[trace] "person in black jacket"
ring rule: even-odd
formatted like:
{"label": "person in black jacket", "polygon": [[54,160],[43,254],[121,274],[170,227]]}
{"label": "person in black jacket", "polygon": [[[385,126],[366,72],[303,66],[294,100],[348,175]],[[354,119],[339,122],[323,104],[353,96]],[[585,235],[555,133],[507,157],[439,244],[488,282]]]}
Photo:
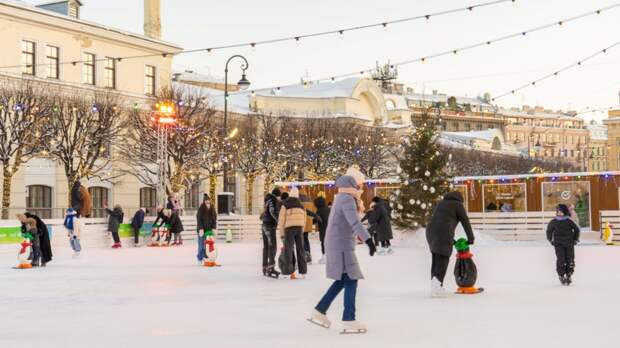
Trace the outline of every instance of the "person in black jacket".
{"label": "person in black jacket", "polygon": [[276,188],[270,193],[266,195],[264,202],[264,209],[261,215],[262,225],[263,252],[262,255],[262,265],[263,275],[275,277],[277,276],[275,269],[275,258],[277,251],[277,241],[276,232],[278,221],[280,206],[279,197],[282,195],[280,189]]}
{"label": "person in black jacket", "polygon": [[71,191],[70,195],[71,199],[71,207],[78,213],[78,217],[80,217],[80,213],[82,209],[82,197],[80,192],[81,182],[78,180],[76,180],[73,185]]}
{"label": "person in black jacket", "polygon": [[120,205],[115,205],[113,210],[110,210],[107,205],[104,205],[105,210],[109,216],[108,221],[108,230],[112,235],[114,242],[112,248],[121,248],[121,243],[119,233],[119,228],[123,221],[124,217],[124,213]]}
{"label": "person in black jacket", "polygon": [[452,252],[456,227],[460,222],[463,227],[467,236],[468,243],[473,244],[475,238],[463,203],[464,201],[460,192],[455,191],[447,193],[435,208],[429,222],[426,227],[426,236],[432,256],[431,277],[431,296],[436,297],[441,297],[445,295],[445,291],[443,287],[443,282]]}
{"label": "person in black jacket", "polygon": [[197,258],[199,265],[203,265],[203,261],[206,257],[205,238],[206,238],[205,234],[210,231],[213,232],[217,227],[217,214],[210,200],[210,198],[206,192],[203,196],[203,201],[197,212],[197,229],[198,239],[197,237],[198,249]]}
{"label": "person in black jacket", "polygon": [[22,234],[26,232],[26,228],[25,223],[28,218],[32,218],[36,221],[39,239],[40,244],[41,262],[41,267],[45,267],[47,263],[51,261],[53,256],[52,252],[51,243],[49,237],[49,232],[46,225],[37,215],[26,212],[17,216],[21,223]]}
{"label": "person in black jacket", "polygon": [[580,233],[580,229],[570,218],[570,212],[568,207],[563,204],[559,204],[556,209],[556,217],[549,222],[546,233],[548,241],[554,246],[557,259],[556,262],[556,269],[560,280],[563,285],[570,285],[572,281],[571,277],[574,271],[575,263],[574,258],[575,256],[574,247],[579,241]]}
{"label": "person in black jacket", "polygon": [[391,254],[393,253],[390,240],[393,239],[393,233],[391,223],[389,204],[379,197],[375,197],[371,200],[374,204],[374,209],[375,213],[374,216],[376,229],[375,240],[381,247],[377,254]]}
{"label": "person in black jacket", "polygon": [[134,243],[135,247],[139,247],[139,238],[140,230],[142,227],[144,222],[145,214],[149,212],[144,208],[140,208],[134,215],[132,219],[131,224],[134,234]]}
{"label": "person in black jacket", "polygon": [[316,215],[320,218],[313,221],[317,226],[319,231],[319,236],[321,244],[322,257],[319,261],[319,264],[325,264],[325,246],[324,244],[325,236],[329,219],[330,210],[324,197],[317,197],[313,202],[316,209]]}
{"label": "person in black jacket", "polygon": [[181,245],[182,241],[180,235],[184,230],[184,228],[178,212],[174,212],[170,209],[166,209],[165,214],[169,219],[170,228],[169,231],[170,232],[167,239],[167,244],[170,245],[171,235],[175,236],[172,245]]}

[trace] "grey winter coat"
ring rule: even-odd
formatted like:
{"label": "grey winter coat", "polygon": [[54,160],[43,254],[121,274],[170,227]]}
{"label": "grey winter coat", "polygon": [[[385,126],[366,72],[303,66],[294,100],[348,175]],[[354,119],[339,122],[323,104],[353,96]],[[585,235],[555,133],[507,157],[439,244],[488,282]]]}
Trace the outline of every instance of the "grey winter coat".
{"label": "grey winter coat", "polygon": [[[354,197],[346,193],[339,193],[335,197],[331,210],[325,238],[326,270],[326,277],[337,281],[342,278],[342,274],[346,273],[351,279],[364,279],[355,253],[356,241],[358,235],[364,242],[371,237],[361,222],[357,212],[357,204]],[[336,187],[341,188],[356,188],[357,185],[354,178],[349,176],[342,176],[336,180]]]}
{"label": "grey winter coat", "polygon": [[472,245],[474,241],[474,235],[465,209],[463,203],[463,198],[460,192],[455,191],[446,194],[443,199],[438,203],[426,228],[426,236],[431,253],[450,257],[452,253],[455,233],[455,230],[459,222],[463,226],[468,240]]}

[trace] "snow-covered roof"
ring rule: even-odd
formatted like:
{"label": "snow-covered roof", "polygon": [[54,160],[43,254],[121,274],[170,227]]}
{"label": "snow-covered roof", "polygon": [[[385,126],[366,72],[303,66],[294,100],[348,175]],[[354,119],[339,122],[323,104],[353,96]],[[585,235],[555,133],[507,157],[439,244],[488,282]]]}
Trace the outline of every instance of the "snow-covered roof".
{"label": "snow-covered roof", "polygon": [[175,80],[180,81],[194,82],[203,83],[219,83],[223,84],[225,82],[223,77],[211,75],[212,74],[203,74],[199,73],[189,70],[173,70],[173,76]]}
{"label": "snow-covered roof", "polygon": [[607,126],[598,124],[596,123],[589,123],[586,127],[588,130],[590,134],[590,139],[593,140],[607,140],[608,138],[608,130]]}
{"label": "snow-covered roof", "polygon": [[572,120],[583,121],[582,119],[568,115],[564,114],[555,113],[535,112],[534,114],[530,114],[524,111],[517,111],[508,109],[500,108],[497,113],[507,116],[519,117],[532,118],[555,119]]}
{"label": "snow-covered roof", "polygon": [[[407,100],[415,102],[415,101],[438,102],[442,102],[447,103],[447,100],[452,96],[442,93],[433,93],[429,94],[417,93],[406,94],[405,96]],[[492,107],[492,105],[486,102],[483,98],[479,97],[474,98],[468,97],[459,96],[455,96],[457,104],[463,105],[465,104],[469,104],[473,106],[485,106]]]}
{"label": "snow-covered roof", "polygon": [[332,82],[316,82],[304,84],[301,83],[273,88],[257,90],[255,91],[256,95],[298,98],[326,98],[351,97],[355,88],[361,79],[358,77],[354,77]]}
{"label": "snow-covered roof", "polygon": [[179,46],[165,41],[153,38],[140,34],[134,33],[88,21],[55,12],[41,8],[27,2],[20,0],[0,0],[0,5],[3,5],[28,11],[56,18],[63,20],[77,23],[83,25],[108,31],[154,43],[168,46],[177,50],[182,49]]}
{"label": "snow-covered roof", "polygon": [[498,129],[488,129],[486,130],[477,131],[461,132],[445,132],[445,131],[441,133],[442,137],[447,138],[462,139],[473,140],[478,139],[486,141],[491,142],[496,138],[503,140],[502,132]]}

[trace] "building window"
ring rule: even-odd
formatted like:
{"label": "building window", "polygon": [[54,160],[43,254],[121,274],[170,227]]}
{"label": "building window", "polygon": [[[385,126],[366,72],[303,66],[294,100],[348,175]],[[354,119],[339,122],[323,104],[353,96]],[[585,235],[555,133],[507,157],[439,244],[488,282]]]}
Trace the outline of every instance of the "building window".
{"label": "building window", "polygon": [[150,213],[150,215],[154,215],[156,212],[157,201],[156,200],[156,189],[149,187],[144,187],[140,189],[140,207],[148,209]]}
{"label": "building window", "polygon": [[49,44],[46,48],[46,60],[47,74],[47,78],[54,79],[59,79],[59,48],[54,46],[49,46]]}
{"label": "building window", "polygon": [[83,84],[95,85],[96,82],[95,77],[96,67],[95,58],[95,54],[85,53],[83,55]]}
{"label": "building window", "polygon": [[28,75],[35,75],[36,69],[35,70],[36,54],[35,56],[36,44],[31,41],[22,41],[22,73]]}
{"label": "building window", "polygon": [[105,88],[114,89],[116,88],[116,61],[114,58],[106,57],[104,69],[104,86]]}
{"label": "building window", "polygon": [[48,219],[52,218],[52,188],[47,186],[39,185],[32,185],[27,188],[28,195],[26,199],[26,203],[27,211],[33,214],[35,214],[44,219]]}
{"label": "building window", "polygon": [[156,87],[155,81],[156,77],[156,68],[153,66],[147,65],[145,68],[145,94],[150,95],[155,95]]}
{"label": "building window", "polygon": [[97,218],[101,218],[106,217],[106,212],[104,206],[108,204],[109,190],[103,187],[89,187],[88,190],[91,196],[93,205],[92,206],[93,208],[91,217]]}
{"label": "building window", "polygon": [[200,200],[200,184],[199,182],[195,182],[185,192],[185,208],[188,209],[198,209],[201,203]]}

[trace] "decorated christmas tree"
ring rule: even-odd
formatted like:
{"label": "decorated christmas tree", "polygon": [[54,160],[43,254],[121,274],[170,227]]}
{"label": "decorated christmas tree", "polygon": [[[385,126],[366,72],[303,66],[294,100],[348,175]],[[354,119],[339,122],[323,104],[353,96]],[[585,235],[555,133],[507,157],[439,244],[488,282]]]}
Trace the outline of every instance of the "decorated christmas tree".
{"label": "decorated christmas tree", "polygon": [[438,141],[439,134],[438,125],[440,120],[439,112],[435,118],[431,113],[432,108],[424,111],[421,118],[415,123],[413,128],[402,138],[401,145],[398,172],[402,186],[393,192],[390,203],[392,208],[393,220],[398,226],[408,229],[414,229],[425,226],[433,210],[434,206],[452,187],[447,173],[451,156],[444,152]]}

